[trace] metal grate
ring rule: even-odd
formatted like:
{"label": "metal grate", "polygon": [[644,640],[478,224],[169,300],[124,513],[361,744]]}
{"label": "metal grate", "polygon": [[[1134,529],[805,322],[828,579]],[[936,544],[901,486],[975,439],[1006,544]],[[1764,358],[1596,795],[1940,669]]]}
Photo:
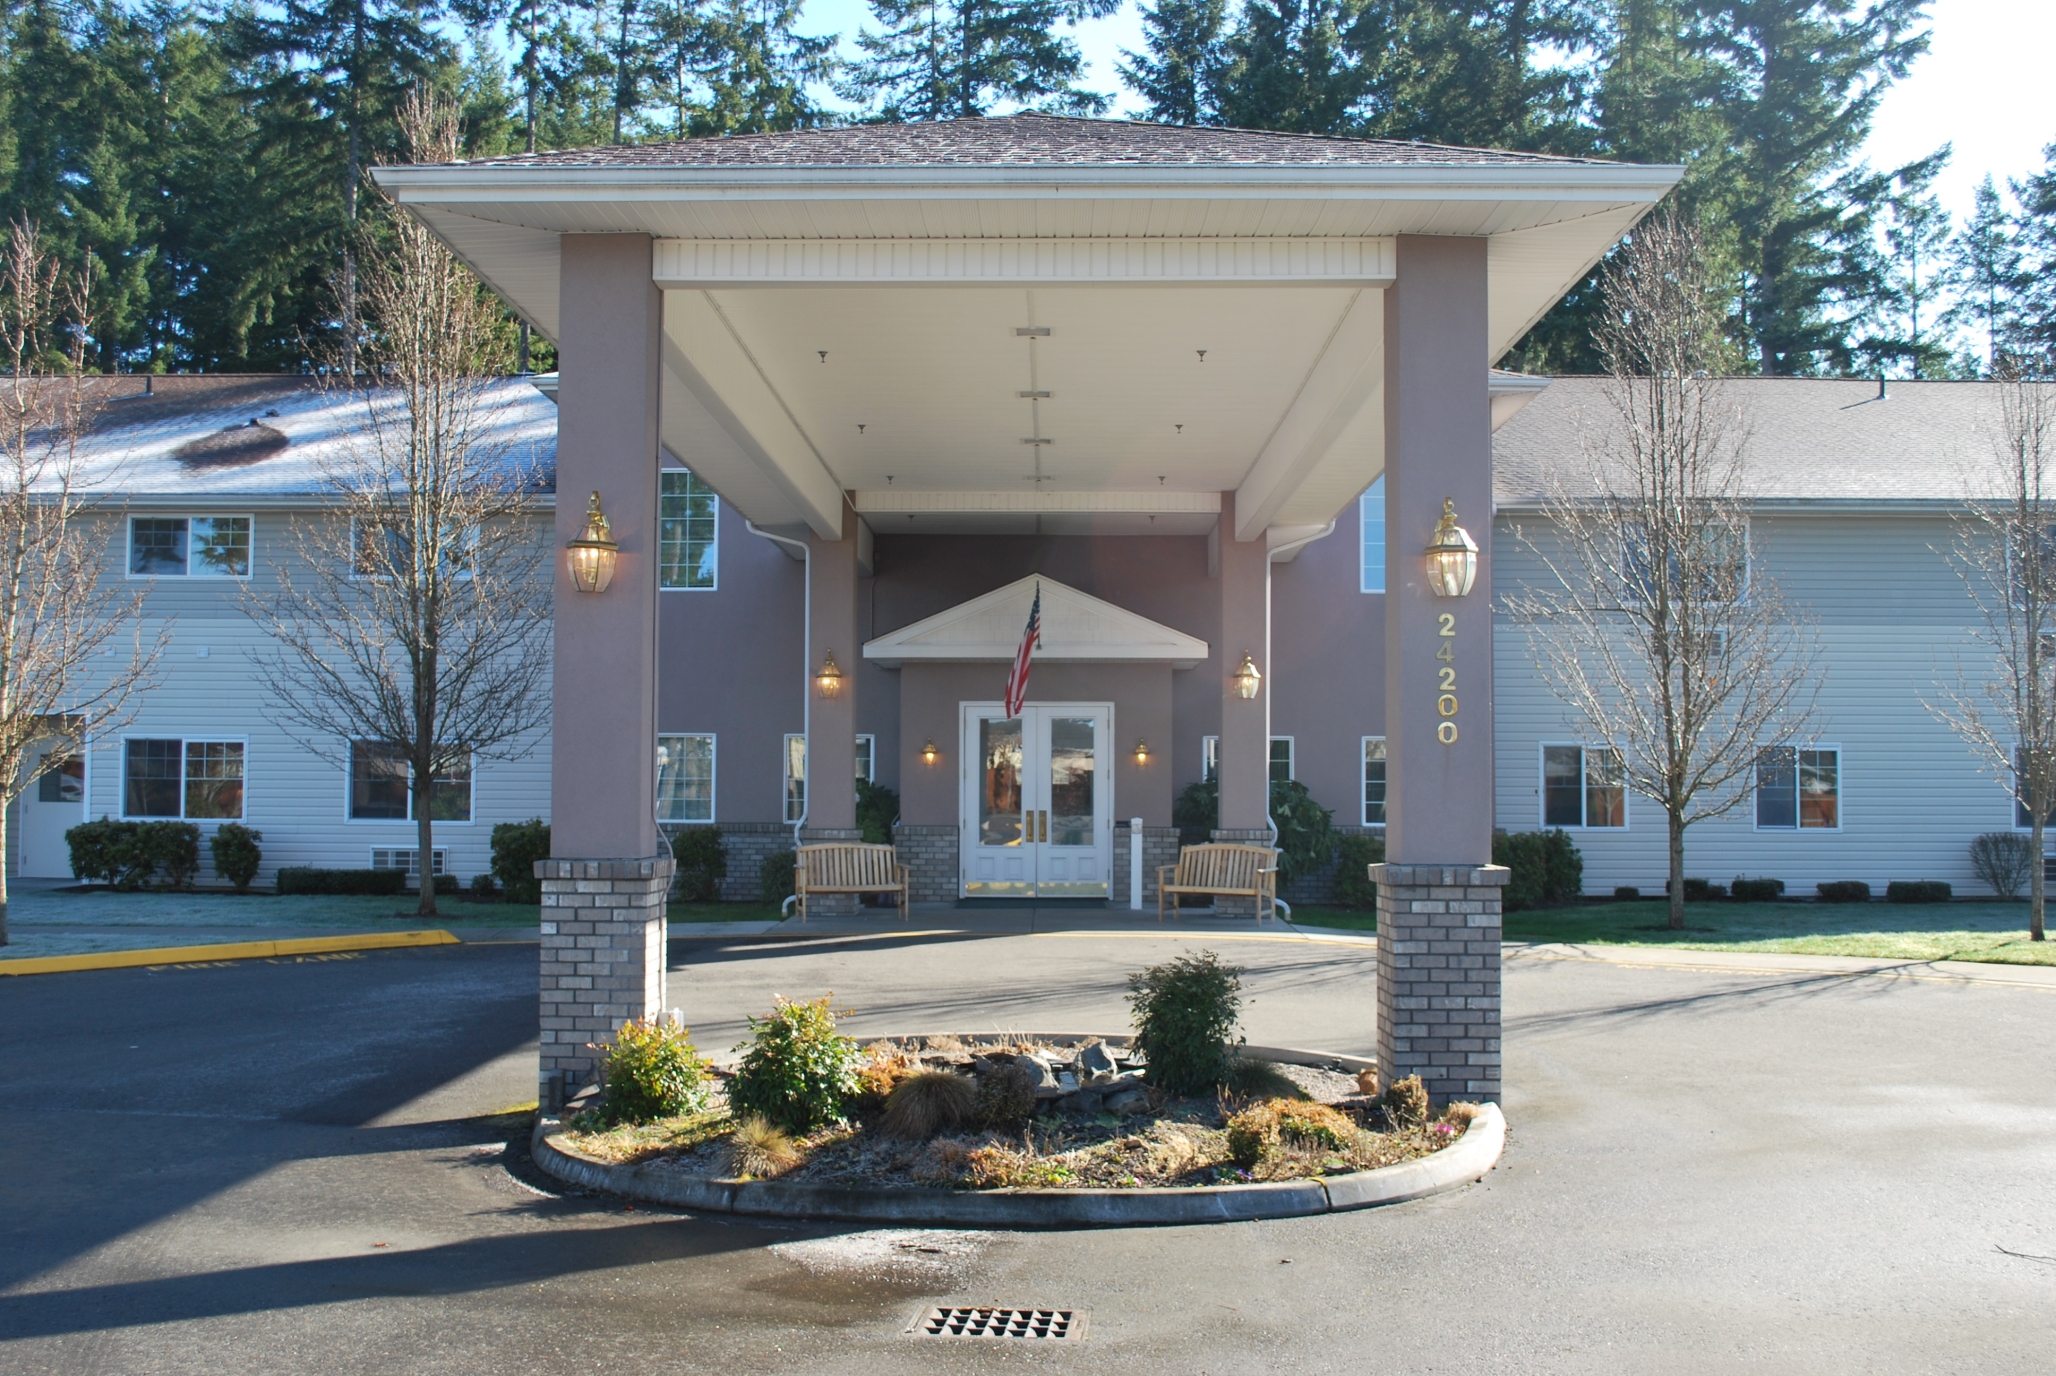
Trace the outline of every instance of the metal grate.
{"label": "metal grate", "polygon": [[905,1335],[922,1338],[1015,1339],[1073,1341],[1084,1339],[1089,1311],[1066,1309],[937,1306],[920,1311],[904,1331]]}

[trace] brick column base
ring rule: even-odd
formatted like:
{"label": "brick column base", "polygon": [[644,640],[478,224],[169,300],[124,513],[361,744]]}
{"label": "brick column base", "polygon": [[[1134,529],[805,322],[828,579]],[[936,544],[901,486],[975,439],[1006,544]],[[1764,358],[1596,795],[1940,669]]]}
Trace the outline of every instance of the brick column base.
{"label": "brick column base", "polygon": [[1378,1066],[1382,1085],[1417,1074],[1433,1099],[1497,1100],[1501,1092],[1501,893],[1510,875],[1504,866],[1438,866],[1386,863],[1369,866],[1369,876],[1378,886],[1377,976]]}
{"label": "brick column base", "polygon": [[[852,894],[817,894],[809,897],[807,917],[811,919],[855,916],[863,907],[863,896]],[[806,845],[839,842],[863,842],[865,838],[861,829],[847,829],[806,827],[801,830],[801,844]]]}
{"label": "brick column base", "polygon": [[[1269,847],[1274,845],[1273,834],[1269,828],[1251,829],[1216,829],[1210,832],[1211,841],[1218,843],[1230,843]],[[1256,917],[1260,914],[1258,900],[1238,897],[1215,897],[1214,910],[1218,916]]]}
{"label": "brick column base", "polygon": [[548,859],[534,865],[542,889],[539,1102],[544,1111],[554,1109],[595,1077],[602,1052],[626,1019],[656,1017],[664,1008],[667,929],[665,899],[674,875],[675,862],[668,855],[638,860]]}

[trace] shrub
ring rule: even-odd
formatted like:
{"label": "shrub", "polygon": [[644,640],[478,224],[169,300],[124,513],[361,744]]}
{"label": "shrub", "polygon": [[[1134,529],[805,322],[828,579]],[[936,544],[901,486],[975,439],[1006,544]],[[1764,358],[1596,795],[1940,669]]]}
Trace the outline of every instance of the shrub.
{"label": "shrub", "polygon": [[1751,879],[1738,876],[1730,884],[1730,893],[1735,900],[1749,902],[1768,902],[1782,898],[1786,887],[1783,881],[1775,878],[1761,878]]}
{"label": "shrub", "polygon": [[456,875],[447,873],[433,876],[434,891],[440,895],[457,895],[461,890],[460,883]]}
{"label": "shrub", "polygon": [[687,1030],[674,1015],[662,1019],[626,1021],[621,1025],[613,1045],[607,1049],[603,1070],[605,1090],[601,1114],[608,1124],[644,1123],[704,1109],[709,1079],[707,1062],[696,1052]]}
{"label": "shrub", "polygon": [[1866,881],[1834,881],[1816,885],[1819,901],[1827,903],[1857,903],[1868,902],[1872,896],[1870,888]]}
{"label": "shrub", "polygon": [[1509,869],[1510,875],[1502,901],[1508,911],[1568,900],[1582,893],[1582,856],[1566,832],[1559,828],[1546,832],[1494,832],[1492,861]]}
{"label": "shrub", "polygon": [[231,881],[237,892],[246,892],[261,866],[261,832],[233,822],[224,822],[216,830],[209,842],[212,864],[217,874]]}
{"label": "shrub", "polygon": [[1204,1094],[1228,1082],[1234,1066],[1229,1041],[1239,1020],[1241,968],[1223,965],[1215,953],[1203,950],[1130,975],[1129,982],[1135,1048],[1146,1058],[1150,1083],[1170,1094]]}
{"label": "shrub", "polygon": [[[1704,902],[1728,896],[1726,887],[1712,884],[1707,879],[1687,877],[1683,881],[1684,895],[1687,903]],[[1665,891],[1667,897],[1670,891],[1670,884],[1666,880]]]}
{"label": "shrub", "polygon": [[675,887],[681,899],[688,902],[707,903],[719,901],[721,882],[727,875],[727,857],[720,828],[712,826],[693,826],[680,831],[673,840],[672,852],[676,865]]}
{"label": "shrub", "polygon": [[899,795],[893,790],[863,778],[856,780],[856,821],[865,842],[873,844],[889,844],[892,840],[892,828],[899,815],[900,805]]}
{"label": "shrub", "polygon": [[1282,1147],[1314,1147],[1332,1151],[1346,1150],[1356,1138],[1357,1127],[1347,1116],[1328,1106],[1301,1099],[1275,1098],[1245,1108],[1231,1117],[1226,1130],[1228,1155],[1242,1169],[1250,1169]]}
{"label": "shrub", "polygon": [[1218,783],[1216,779],[1209,778],[1183,789],[1174,803],[1172,821],[1179,828],[1181,845],[1203,844],[1211,840],[1211,834],[1218,826]]}
{"label": "shrub", "polygon": [[[1336,849],[1331,810],[1320,807],[1304,784],[1296,780],[1271,781],[1268,802],[1270,817],[1276,828],[1280,883],[1288,883],[1327,864]],[[1206,844],[1219,824],[1219,791],[1217,779],[1210,778],[1186,787],[1173,805],[1173,823],[1179,827],[1181,845]]]}
{"label": "shrub", "polygon": [[846,1107],[858,1113],[868,1115],[882,1110],[893,1088],[902,1080],[916,1072],[909,1056],[888,1044],[874,1045],[866,1051],[867,1058],[856,1070],[857,1088]]}
{"label": "shrub", "polygon": [[1353,910],[1374,912],[1376,908],[1377,886],[1370,879],[1367,872],[1369,865],[1384,861],[1383,838],[1373,835],[1352,835],[1341,836],[1336,848],[1336,873],[1333,892],[1336,903]]}
{"label": "shrub", "polygon": [[1888,902],[1902,904],[1925,904],[1949,902],[1953,895],[1951,885],[1944,881],[1892,881],[1887,883],[1886,898]]}
{"label": "shrub", "polygon": [[801,1154],[789,1135],[760,1116],[750,1115],[740,1120],[734,1129],[731,1142],[729,1167],[731,1175],[738,1178],[767,1178],[783,1173],[799,1161]]}
{"label": "shrub", "polygon": [[1979,835],[1970,844],[1970,857],[1973,873],[2001,898],[2014,899],[2029,882],[2034,857],[2031,837],[2015,832],[1992,832]]}
{"label": "shrub", "polygon": [[330,869],[306,867],[286,867],[276,871],[276,892],[281,895],[360,895],[397,896],[406,893],[406,871],[397,869],[376,870],[366,869]]}
{"label": "shrub", "polygon": [[70,856],[70,866],[74,877],[83,881],[96,880],[111,885],[115,883],[124,867],[122,856],[127,843],[124,834],[132,835],[135,824],[115,822],[104,816],[100,820],[86,822],[67,830],[65,836]]}
{"label": "shrub", "polygon": [[135,852],[131,868],[132,882],[138,886],[161,871],[166,887],[181,889],[189,887],[200,866],[200,828],[193,823],[173,821],[153,821],[139,824],[135,834]]}
{"label": "shrub", "polygon": [[1035,1113],[1037,1077],[1017,1060],[1010,1058],[989,1064],[977,1077],[976,1121],[982,1126],[999,1129],[1017,1129],[1027,1124]]}
{"label": "shrub", "polygon": [[793,896],[796,890],[795,872],[796,851],[786,850],[769,855],[761,862],[758,875],[760,900],[766,903],[782,903],[784,899]]}
{"label": "shrub", "polygon": [[889,1094],[880,1128],[886,1136],[916,1141],[959,1129],[971,1121],[979,1102],[979,1088],[970,1077],[952,1071],[935,1069],[920,1071],[900,1081]]}
{"label": "shrub", "polygon": [[1635,886],[1617,886],[1612,894],[1616,901],[1628,901],[1639,900],[1642,896],[1640,889]]}
{"label": "shrub", "polygon": [[774,1125],[799,1134],[842,1117],[844,1102],[860,1089],[856,1073],[860,1053],[855,1042],[837,1032],[829,996],[805,1003],[780,998],[770,1016],[749,1018],[752,1039],[736,1048],[744,1053],[728,1086],[728,1103],[737,1114],[757,1113]]}
{"label": "shrub", "polygon": [[541,899],[540,881],[535,877],[534,863],[548,858],[550,851],[550,825],[539,817],[524,822],[495,824],[491,833],[492,873],[510,903],[537,904]]}
{"label": "shrub", "polygon": [[469,893],[472,901],[493,901],[501,895],[490,872],[474,875],[469,886]]}
{"label": "shrub", "polygon": [[1403,1078],[1389,1086],[1381,1097],[1381,1104],[1388,1121],[1396,1128],[1404,1130],[1426,1126],[1431,1113],[1430,1099],[1418,1074]]}

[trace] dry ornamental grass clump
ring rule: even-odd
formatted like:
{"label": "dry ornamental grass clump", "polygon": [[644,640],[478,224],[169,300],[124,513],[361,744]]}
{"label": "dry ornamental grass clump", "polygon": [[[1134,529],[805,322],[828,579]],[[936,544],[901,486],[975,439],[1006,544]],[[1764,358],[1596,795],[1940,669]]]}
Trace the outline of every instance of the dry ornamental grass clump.
{"label": "dry ornamental grass clump", "polygon": [[1302,1100],[1275,1098],[1247,1107],[1230,1118],[1226,1128],[1228,1156],[1242,1169],[1253,1169],[1266,1158],[1288,1149],[1334,1153],[1344,1152],[1353,1146],[1362,1131],[1352,1119],[1331,1107]]}
{"label": "dry ornamental grass clump", "polygon": [[736,1178],[772,1178],[785,1172],[800,1162],[802,1154],[788,1134],[758,1115],[750,1115],[737,1122],[732,1133],[729,1156],[729,1173]]}
{"label": "dry ornamental grass clump", "polygon": [[1428,1124],[1432,1112],[1429,1097],[1418,1075],[1411,1075],[1391,1085],[1382,1096],[1381,1105],[1388,1121],[1395,1129],[1403,1131],[1422,1128]]}
{"label": "dry ornamental grass clump", "polygon": [[1036,1076],[1018,1061],[1009,1059],[996,1062],[988,1062],[977,1078],[976,1119],[980,1125],[995,1129],[1019,1129],[1033,1118],[1036,1106]]}
{"label": "dry ornamental grass clump", "polygon": [[900,1081],[888,1097],[879,1129],[887,1136],[912,1141],[922,1140],[968,1125],[977,1109],[978,1088],[971,1078],[946,1070],[923,1070]]}

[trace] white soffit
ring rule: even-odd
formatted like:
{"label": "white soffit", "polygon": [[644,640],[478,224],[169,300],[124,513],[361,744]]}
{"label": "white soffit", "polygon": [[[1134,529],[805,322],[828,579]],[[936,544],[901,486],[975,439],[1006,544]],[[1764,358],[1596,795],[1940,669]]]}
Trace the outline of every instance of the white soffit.
{"label": "white soffit", "polygon": [[661,287],[701,289],[817,285],[935,286],[944,285],[1382,285],[1392,279],[1396,248],[1391,238],[1190,237],[1186,238],[804,239],[656,240],[653,246],[653,277]]}
{"label": "white soffit", "polygon": [[1048,661],[1127,663],[1166,663],[1175,669],[1194,668],[1210,651],[1206,642],[1041,575],[1032,575],[866,643],[864,657],[891,669],[913,662],[1010,662],[1017,652],[1033,599],[1040,588],[1042,634],[1033,658]]}

